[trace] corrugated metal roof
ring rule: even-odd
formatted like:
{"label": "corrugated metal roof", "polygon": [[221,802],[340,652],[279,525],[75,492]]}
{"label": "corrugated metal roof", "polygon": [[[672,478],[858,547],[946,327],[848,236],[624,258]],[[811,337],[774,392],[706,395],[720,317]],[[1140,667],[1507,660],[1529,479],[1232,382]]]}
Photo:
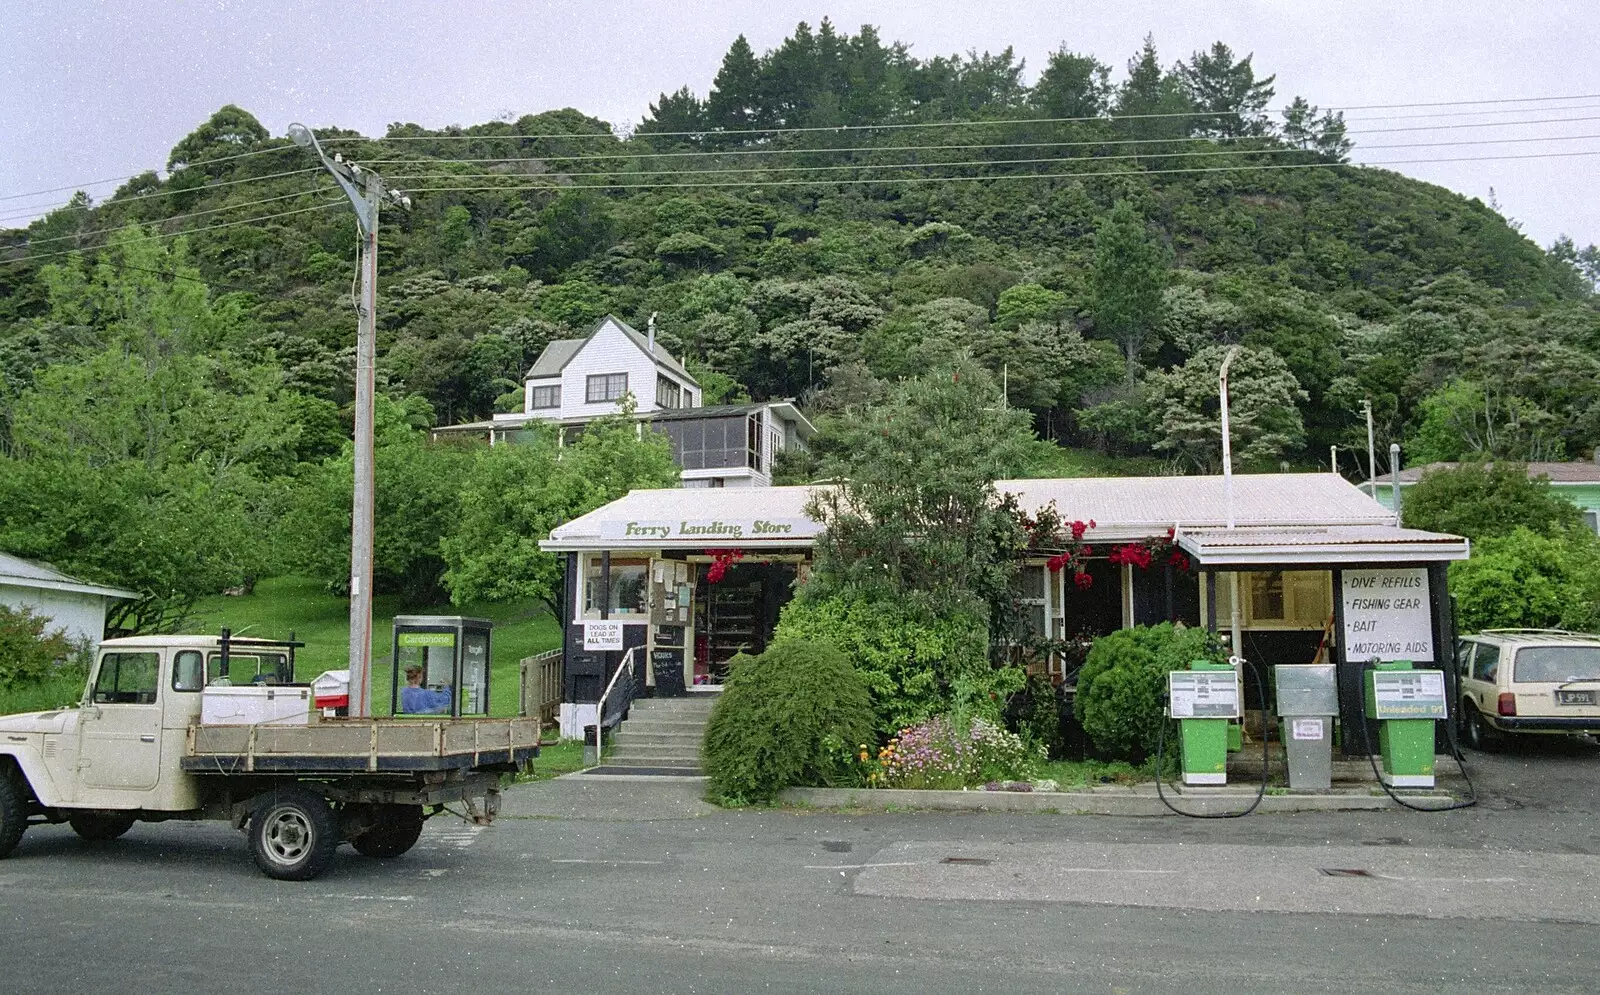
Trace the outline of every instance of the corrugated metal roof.
{"label": "corrugated metal roof", "polygon": [[63,590],[129,599],[138,598],[138,593],[91,583],[67,575],[44,563],[28,560],[0,552],[0,584],[47,589]]}
{"label": "corrugated metal roof", "polygon": [[1292,528],[1262,527],[1213,528],[1178,532],[1177,543],[1202,566],[1349,564],[1434,562],[1466,559],[1471,549],[1468,541],[1461,536],[1379,525],[1346,525],[1338,526]]}
{"label": "corrugated metal roof", "polygon": [[[1559,462],[1537,461],[1526,464],[1528,478],[1547,477],[1552,484],[1600,484],[1600,461],[1577,461]],[[1401,470],[1399,476],[1402,484],[1414,484],[1425,474],[1432,471],[1457,468],[1463,464],[1457,462],[1436,462]],[[1391,483],[1390,475],[1382,474],[1376,478],[1376,484],[1385,485]],[[1486,466],[1492,467],[1495,463],[1489,462]]]}
{"label": "corrugated metal roof", "polygon": [[[1227,525],[1228,511],[1223,476],[1173,476],[1134,478],[1076,478],[996,481],[997,491],[1016,495],[1023,509],[1032,512],[1054,501],[1058,512],[1068,520],[1096,521],[1089,539],[1151,536],[1171,527],[1190,528]],[[1393,521],[1393,513],[1339,476],[1329,473],[1297,474],[1237,474],[1233,476],[1235,524],[1241,526],[1346,525],[1381,525]]]}

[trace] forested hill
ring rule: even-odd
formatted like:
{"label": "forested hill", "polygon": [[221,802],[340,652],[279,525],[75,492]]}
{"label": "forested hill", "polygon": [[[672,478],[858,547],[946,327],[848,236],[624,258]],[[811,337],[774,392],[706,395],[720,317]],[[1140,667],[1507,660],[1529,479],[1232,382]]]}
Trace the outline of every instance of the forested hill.
{"label": "forested hill", "polygon": [[[964,349],[1004,378],[1010,404],[1034,410],[1042,436],[1119,455],[1152,454],[1192,470],[1210,466],[1214,431],[1204,407],[1223,344],[1247,346],[1236,372],[1245,457],[1261,466],[1326,464],[1328,445],[1364,442],[1358,404],[1373,400],[1381,445],[1393,438],[1419,457],[1579,455],[1600,441],[1600,316],[1592,293],[1595,253],[1541,250],[1485,204],[1383,169],[1340,165],[1359,135],[1339,117],[1275,92],[1272,77],[1223,45],[1165,64],[1150,42],[1116,71],[1092,56],[1059,51],[1034,75],[1008,51],[921,59],[865,27],[852,36],[823,22],[762,55],[736,39],[704,100],[687,89],[661,95],[631,137],[571,108],[441,131],[395,123],[381,139],[323,127],[320,140],[412,196],[410,211],[386,211],[381,235],[380,378],[416,417],[460,423],[520,404],[519,379],[549,339],[581,333],[606,311],[640,325],[655,312],[662,338],[718,391],[799,397],[819,413],[870,395],[872,380],[913,375]],[[0,233],[0,440],[16,460],[49,445],[81,446],[85,427],[59,426],[42,435],[25,401],[42,381],[111,421],[118,416],[101,363],[116,350],[207,357],[216,390],[271,390],[317,429],[287,464],[329,452],[330,413],[349,402],[354,226],[347,204],[311,156],[229,105],[176,144],[164,171],[135,177],[98,204],[81,195],[25,229]]]}

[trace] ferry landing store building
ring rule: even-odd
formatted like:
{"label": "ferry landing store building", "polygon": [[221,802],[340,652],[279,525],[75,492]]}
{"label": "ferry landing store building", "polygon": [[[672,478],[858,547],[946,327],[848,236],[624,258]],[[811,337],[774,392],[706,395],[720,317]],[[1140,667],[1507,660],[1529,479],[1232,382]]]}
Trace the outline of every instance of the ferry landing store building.
{"label": "ferry landing store building", "polygon": [[[1087,641],[1116,629],[1171,620],[1238,637],[1243,654],[1265,670],[1279,663],[1338,662],[1342,719],[1358,721],[1361,672],[1373,660],[1404,660],[1445,669],[1453,685],[1450,648],[1455,640],[1444,571],[1449,562],[1469,555],[1464,538],[1397,528],[1392,512],[1335,474],[1251,474],[1234,476],[1231,501],[1223,477],[1087,478],[996,481],[1030,515],[1053,504],[1064,521],[1095,522],[1083,539],[1093,549],[1083,582],[1067,570],[1051,570],[1047,550],[1023,560],[1018,595],[1030,633],[1064,644]],[[822,527],[805,514],[811,486],[716,490],[639,490],[555,529],[542,548],[566,555],[562,735],[574,738],[595,721],[595,703],[627,652],[636,648],[643,694],[682,695],[716,691],[735,652],[761,653],[774,633],[780,611],[809,572],[812,546]],[[1076,681],[1072,659],[1053,653],[1043,665],[1057,683]],[[1158,551],[1153,558],[1116,556],[1116,551],[1138,546]]]}

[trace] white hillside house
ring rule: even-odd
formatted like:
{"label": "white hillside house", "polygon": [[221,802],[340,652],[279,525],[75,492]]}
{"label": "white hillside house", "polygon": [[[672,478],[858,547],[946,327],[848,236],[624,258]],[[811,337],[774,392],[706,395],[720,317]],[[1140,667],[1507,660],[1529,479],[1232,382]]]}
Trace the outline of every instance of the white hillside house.
{"label": "white hillside house", "polygon": [[546,420],[585,420],[619,411],[622,398],[631,393],[639,413],[700,407],[701,387],[677,360],[656,344],[653,329],[646,335],[608,314],[586,338],[554,341],[548,345],[530,370],[525,383],[524,413]]}
{"label": "white hillside house", "polygon": [[434,436],[486,436],[491,445],[515,441],[530,422],[548,422],[560,426],[564,438],[570,438],[592,419],[621,412],[624,397],[633,397],[635,417],[645,426],[670,438],[684,487],[742,487],[770,485],[775,456],[785,449],[802,448],[816,430],[792,402],[785,400],[704,407],[702,387],[667,350],[656,343],[653,328],[644,334],[609,314],[586,337],[550,342],[529,371],[524,386],[524,412],[496,415],[492,421],[462,424],[434,430]]}

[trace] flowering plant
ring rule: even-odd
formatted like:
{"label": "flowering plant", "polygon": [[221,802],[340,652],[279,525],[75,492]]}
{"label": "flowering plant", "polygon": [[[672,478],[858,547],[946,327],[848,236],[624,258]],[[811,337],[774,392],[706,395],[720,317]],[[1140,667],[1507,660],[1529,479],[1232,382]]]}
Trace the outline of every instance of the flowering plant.
{"label": "flowering plant", "polygon": [[938,716],[903,730],[878,751],[875,770],[869,773],[868,781],[872,786],[889,788],[950,789],[981,785],[989,781],[1028,779],[1042,758],[1041,751],[1028,749],[1020,737],[983,718],[964,722],[948,716]]}
{"label": "flowering plant", "polygon": [[1176,545],[1174,529],[1169,528],[1164,537],[1148,539],[1140,542],[1130,542],[1117,547],[1109,554],[1108,559],[1112,564],[1130,564],[1141,569],[1147,569],[1154,563],[1169,565],[1180,571],[1188,571],[1191,567],[1191,561]]}
{"label": "flowering plant", "polygon": [[1086,562],[1093,553],[1093,548],[1083,543],[1087,531],[1096,527],[1095,520],[1065,520],[1053,501],[1038,509],[1032,517],[1020,510],[1016,512],[1019,524],[1027,537],[1027,549],[1038,552],[1057,547],[1057,552],[1046,560],[1046,568],[1054,574],[1070,567],[1076,588],[1083,590],[1092,586],[1092,577],[1087,573]]}
{"label": "flowering plant", "polygon": [[712,556],[712,562],[706,573],[706,581],[712,584],[719,583],[724,577],[728,566],[743,559],[745,554],[742,550],[732,549],[714,549],[706,551]]}

